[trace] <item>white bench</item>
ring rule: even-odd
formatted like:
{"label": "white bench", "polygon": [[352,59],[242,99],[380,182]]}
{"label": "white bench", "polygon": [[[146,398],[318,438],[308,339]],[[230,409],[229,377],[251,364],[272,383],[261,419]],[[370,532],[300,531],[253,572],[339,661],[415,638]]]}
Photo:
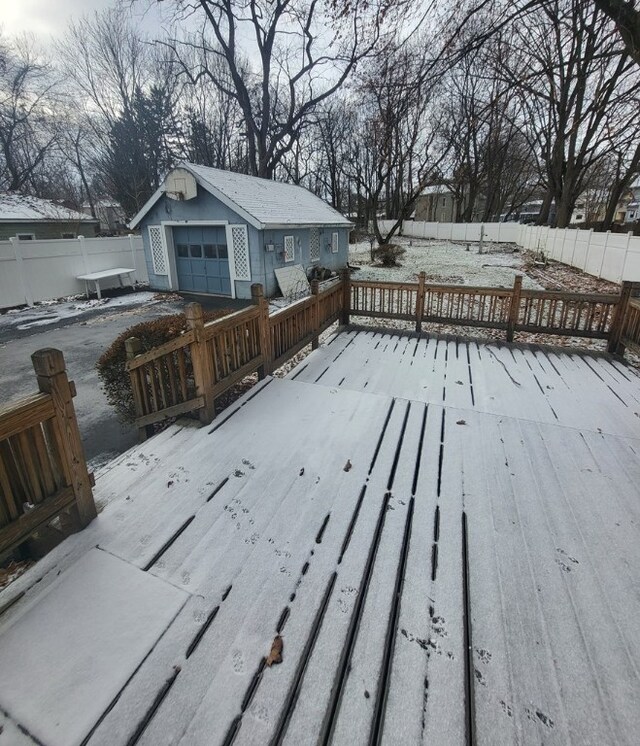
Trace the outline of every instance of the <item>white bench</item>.
{"label": "white bench", "polygon": [[95,272],[83,275],[77,276],[77,279],[84,280],[86,293],[87,297],[89,297],[89,281],[95,282],[95,285],[98,299],[102,298],[101,297],[100,280],[114,277],[118,277],[121,288],[123,285],[122,276],[126,274],[129,275],[129,279],[132,287],[134,286],[133,273],[135,272],[135,268],[125,268],[119,267]]}

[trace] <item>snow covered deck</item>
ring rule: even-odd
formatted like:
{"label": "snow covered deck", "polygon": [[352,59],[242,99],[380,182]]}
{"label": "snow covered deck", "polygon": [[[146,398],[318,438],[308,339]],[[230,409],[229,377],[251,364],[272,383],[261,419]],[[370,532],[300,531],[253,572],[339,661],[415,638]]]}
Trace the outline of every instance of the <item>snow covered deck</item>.
{"label": "snow covered deck", "polygon": [[[89,528],[66,541],[0,595],[0,744],[268,744],[462,743],[632,744],[640,727],[640,602],[637,573],[640,562],[640,379],[633,370],[607,358],[520,346],[353,331],[339,335],[308,358],[284,380],[265,380],[207,429],[176,425],[120,458],[96,483],[96,499],[107,506]],[[275,636],[283,638],[282,663],[266,666]]]}

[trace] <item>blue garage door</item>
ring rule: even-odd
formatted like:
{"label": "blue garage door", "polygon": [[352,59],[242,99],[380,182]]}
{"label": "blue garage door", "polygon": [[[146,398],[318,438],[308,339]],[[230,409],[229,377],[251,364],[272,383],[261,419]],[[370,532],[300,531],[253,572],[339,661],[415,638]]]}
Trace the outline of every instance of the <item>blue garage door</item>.
{"label": "blue garage door", "polygon": [[192,292],[198,292],[222,295],[231,295],[231,286],[225,226],[204,226],[202,227],[174,227],[173,232],[179,289]]}

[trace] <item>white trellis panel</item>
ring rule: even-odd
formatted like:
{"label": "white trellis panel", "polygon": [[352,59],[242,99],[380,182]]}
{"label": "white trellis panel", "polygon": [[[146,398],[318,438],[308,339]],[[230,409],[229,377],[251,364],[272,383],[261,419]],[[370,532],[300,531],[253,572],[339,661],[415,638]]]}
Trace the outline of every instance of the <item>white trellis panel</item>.
{"label": "white trellis panel", "polygon": [[284,262],[290,262],[294,261],[295,257],[295,241],[294,236],[290,235],[288,236],[284,236]]}
{"label": "white trellis panel", "polygon": [[154,274],[167,276],[169,273],[169,264],[166,244],[164,234],[164,228],[161,226],[153,225],[148,228],[151,256]]}
{"label": "white trellis panel", "polygon": [[236,226],[231,226],[231,233],[232,249],[235,272],[235,279],[240,280],[251,280],[251,273],[249,249],[248,234],[246,225],[238,225]]}
{"label": "white trellis panel", "polygon": [[339,233],[337,232],[333,232],[332,234],[331,249],[332,253],[338,253],[339,247]]}
{"label": "white trellis panel", "polygon": [[309,245],[310,261],[313,262],[319,261],[320,257],[320,247],[319,228],[311,228],[310,231],[309,241]]}

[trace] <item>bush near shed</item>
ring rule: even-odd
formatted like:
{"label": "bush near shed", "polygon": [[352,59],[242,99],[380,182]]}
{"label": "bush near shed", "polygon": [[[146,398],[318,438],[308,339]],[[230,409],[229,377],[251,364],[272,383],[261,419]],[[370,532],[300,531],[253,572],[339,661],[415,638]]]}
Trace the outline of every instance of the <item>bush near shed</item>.
{"label": "bush near shed", "polygon": [[[140,340],[144,353],[175,338],[186,329],[186,320],[184,314],[173,314],[137,324],[126,330],[118,336],[97,361],[96,366],[108,402],[116,411],[120,419],[126,422],[134,422],[136,415],[129,373],[126,369],[127,357],[125,347],[125,341],[133,336]],[[232,309],[222,309],[214,311],[204,311],[205,323],[230,313]]]}

